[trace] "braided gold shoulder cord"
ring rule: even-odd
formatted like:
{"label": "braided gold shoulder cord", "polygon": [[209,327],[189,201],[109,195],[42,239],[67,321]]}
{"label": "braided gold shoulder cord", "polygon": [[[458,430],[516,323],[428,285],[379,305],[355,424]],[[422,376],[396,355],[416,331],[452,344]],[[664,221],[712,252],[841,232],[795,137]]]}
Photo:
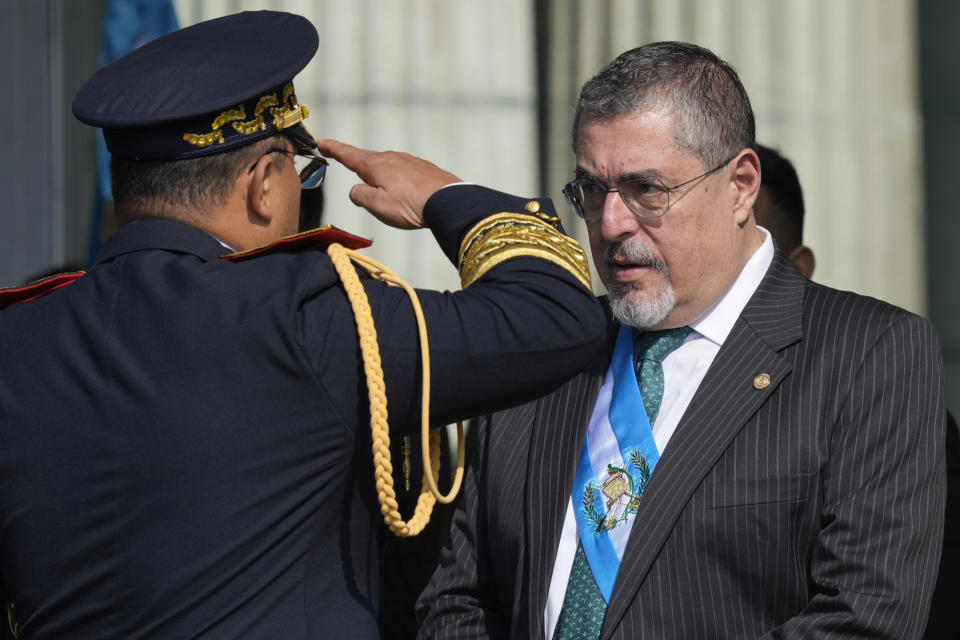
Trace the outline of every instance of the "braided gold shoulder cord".
{"label": "braided gold shoulder cord", "polygon": [[[456,473],[450,492],[446,495],[441,494],[437,485],[439,475],[440,445],[439,429],[429,430],[430,376],[428,342],[424,316],[416,293],[412,287],[383,265],[368,257],[334,243],[328,247],[327,252],[342,282],[355,316],[367,383],[370,413],[375,482],[382,515],[390,530],[400,537],[409,537],[418,535],[428,522],[436,501],[447,504],[453,501],[459,491],[463,478],[465,458],[463,424],[457,423],[458,448]],[[393,481],[384,379],[374,323],[367,297],[351,261],[368,271],[373,277],[404,289],[410,298],[418,324],[423,374],[422,391],[421,446],[423,466],[423,486],[414,512],[409,521],[404,522],[399,512]]]}

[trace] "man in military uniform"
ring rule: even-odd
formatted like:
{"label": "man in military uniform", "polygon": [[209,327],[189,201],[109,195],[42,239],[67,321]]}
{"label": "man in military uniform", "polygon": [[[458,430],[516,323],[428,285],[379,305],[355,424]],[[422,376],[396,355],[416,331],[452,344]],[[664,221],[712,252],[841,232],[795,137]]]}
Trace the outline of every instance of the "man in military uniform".
{"label": "man in military uniform", "polygon": [[[291,80],[317,50],[317,33],[307,20],[286,13],[252,12],[201,23],[153,41],[94,74],[74,100],[74,112],[82,121],[102,127],[113,158],[114,195],[122,225],[88,273],[0,293],[0,371],[0,581],[12,629],[23,638],[349,638],[376,637],[378,551],[383,533],[374,484],[366,385],[354,314],[327,254],[316,249],[330,240],[322,231],[276,241],[297,231],[300,190],[319,183],[326,167],[301,122],[308,110],[297,101]],[[460,271],[465,287],[456,293],[418,292],[427,330],[432,384],[429,408],[434,425],[503,408],[554,389],[590,359],[604,331],[602,312],[588,289],[585,256],[556,226],[550,202],[522,200],[460,181],[429,163],[403,154],[370,152],[326,140],[319,147],[363,178],[350,195],[385,222],[403,228],[428,227]],[[362,275],[379,345],[389,420],[394,435],[413,433],[420,425],[422,367],[415,316],[404,290]]]}

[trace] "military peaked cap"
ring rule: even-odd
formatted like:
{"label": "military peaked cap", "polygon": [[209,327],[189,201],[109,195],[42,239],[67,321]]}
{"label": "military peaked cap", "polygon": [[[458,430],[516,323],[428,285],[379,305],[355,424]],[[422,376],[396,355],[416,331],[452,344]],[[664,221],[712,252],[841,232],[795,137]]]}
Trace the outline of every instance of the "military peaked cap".
{"label": "military peaked cap", "polygon": [[73,102],[73,114],[82,122],[103,128],[108,150],[117,157],[150,160],[173,160],[208,155],[239,147],[298,125],[308,114],[307,106],[298,104],[291,79],[306,66],[318,48],[318,32],[307,19],[293,14],[271,11],[250,11],[202,22],[166,35],[149,42],[97,71],[80,89]]}

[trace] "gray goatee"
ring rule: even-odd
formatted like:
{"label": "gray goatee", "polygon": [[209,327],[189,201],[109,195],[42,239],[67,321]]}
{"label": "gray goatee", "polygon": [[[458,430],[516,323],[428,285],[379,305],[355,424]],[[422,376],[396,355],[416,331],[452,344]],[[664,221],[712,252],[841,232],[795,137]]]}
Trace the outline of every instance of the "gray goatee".
{"label": "gray goatee", "polygon": [[659,324],[674,308],[675,300],[672,287],[669,283],[667,266],[646,247],[641,244],[629,244],[625,242],[607,243],[603,251],[603,259],[609,263],[612,259],[651,267],[662,274],[667,282],[645,296],[630,294],[641,289],[639,283],[607,283],[608,297],[612,313],[621,323],[638,328],[645,328]]}

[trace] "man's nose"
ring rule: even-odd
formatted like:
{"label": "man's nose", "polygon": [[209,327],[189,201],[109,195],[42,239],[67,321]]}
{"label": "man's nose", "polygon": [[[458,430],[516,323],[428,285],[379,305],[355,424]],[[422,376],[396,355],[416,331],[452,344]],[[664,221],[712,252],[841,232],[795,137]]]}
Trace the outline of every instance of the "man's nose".
{"label": "man's nose", "polygon": [[618,191],[610,190],[606,195],[601,215],[600,223],[602,236],[606,242],[613,242],[620,241],[635,234],[639,226],[639,221],[637,217],[625,204]]}

